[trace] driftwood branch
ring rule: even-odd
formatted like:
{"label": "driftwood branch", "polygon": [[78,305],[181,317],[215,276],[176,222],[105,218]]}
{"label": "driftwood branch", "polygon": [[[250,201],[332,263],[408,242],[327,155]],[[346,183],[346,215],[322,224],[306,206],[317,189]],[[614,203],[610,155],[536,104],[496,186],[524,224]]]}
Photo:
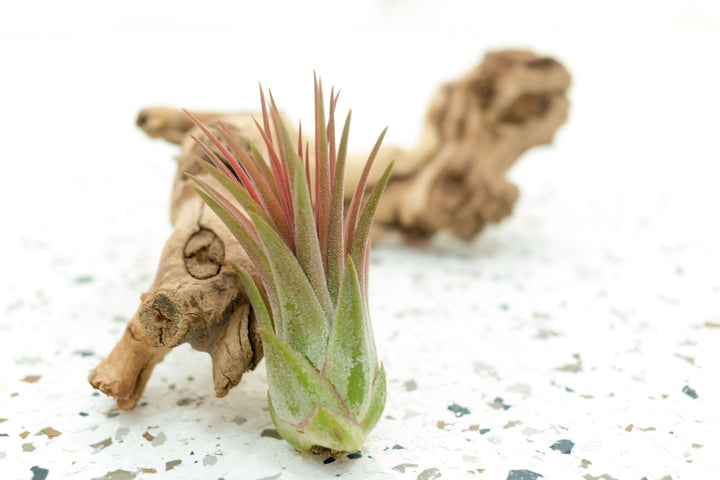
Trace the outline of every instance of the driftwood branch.
{"label": "driftwood branch", "polygon": [[[502,51],[488,54],[482,63],[461,78],[442,86],[432,100],[421,139],[415,149],[382,148],[374,173],[383,171],[382,165],[395,160],[397,164],[376,215],[373,233],[374,239],[397,233],[410,243],[424,243],[440,230],[447,230],[466,240],[474,238],[485,226],[509,216],[519,191],[504,175],[522,153],[533,146],[551,142],[556,130],[566,119],[568,104],[566,93],[571,79],[565,68],[555,60],[524,51]],[[130,409],[136,405],[155,366],[171,348],[187,342],[195,349],[212,355],[215,393],[222,397],[239,382],[244,372],[254,369],[263,355],[251,307],[231,266],[236,263],[252,271],[251,263],[225,226],[193,191],[184,174],[191,171],[211,184],[215,182],[196,162],[203,156],[188,134],[202,137],[183,112],[165,108],[150,108],[139,113],[137,123],[151,138],[162,138],[182,146],[172,193],[171,220],[174,229],[164,248],[154,282],[112,353],[90,374],[90,384],[116,399],[119,408]],[[195,113],[203,122],[220,119],[241,139],[261,145],[250,114]],[[360,155],[356,161],[349,160],[347,182],[354,186],[366,157]],[[378,180],[371,176],[368,189]]]}

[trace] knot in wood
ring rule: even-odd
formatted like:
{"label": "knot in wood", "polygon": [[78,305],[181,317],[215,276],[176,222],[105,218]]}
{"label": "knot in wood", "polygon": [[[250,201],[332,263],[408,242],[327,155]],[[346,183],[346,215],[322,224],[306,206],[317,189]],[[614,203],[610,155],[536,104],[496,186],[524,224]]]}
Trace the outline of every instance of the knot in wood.
{"label": "knot in wood", "polygon": [[188,274],[197,279],[206,279],[211,278],[219,274],[224,263],[225,253],[224,245],[220,238],[211,230],[202,228],[189,238],[185,245],[183,253],[185,266]]}

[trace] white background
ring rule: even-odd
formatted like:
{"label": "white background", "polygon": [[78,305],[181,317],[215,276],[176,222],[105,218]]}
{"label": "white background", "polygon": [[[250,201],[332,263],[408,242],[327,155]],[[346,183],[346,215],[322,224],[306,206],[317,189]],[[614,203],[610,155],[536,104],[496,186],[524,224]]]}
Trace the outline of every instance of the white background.
{"label": "white background", "polygon": [[[527,469],[551,478],[704,478],[717,468],[719,333],[720,313],[719,192],[720,8],[716,2],[500,2],[379,0],[372,2],[138,2],[25,1],[0,4],[0,134],[3,171],[0,298],[0,419],[0,469],[15,478],[32,478],[32,465],[50,470],[48,478],[100,478],[120,468],[139,478],[302,478],[306,475],[359,478],[433,478],[435,467],[444,478],[508,478],[510,471]],[[113,345],[152,278],[157,258],[168,232],[167,209],[176,148],[144,137],[133,124],[138,109],[153,105],[233,111],[256,108],[259,80],[293,118],[310,118],[312,70],[342,89],[341,107],[354,109],[351,149],[366,150],[384,125],[391,126],[385,142],[411,147],[419,135],[427,103],[438,84],[466,72],[490,49],[522,46],[559,59],[573,74],[570,117],[552,146],[529,151],[510,172],[522,195],[510,220],[489,229],[470,246],[442,237],[429,251],[377,248],[371,283],[378,346],[389,373],[390,391],[386,418],[368,440],[361,459],[324,465],[322,459],[300,456],[278,440],[258,436],[270,423],[264,408],[264,372],[251,373],[225,400],[212,399],[208,357],[182,348],[159,367],[147,388],[145,409],[113,416],[112,400],[93,396],[84,378]],[[577,444],[570,455],[562,455],[548,447],[564,437]],[[445,409],[450,400],[468,407],[473,414],[457,419]],[[161,430],[168,440],[152,447],[141,433]],[[34,434],[48,425],[64,433],[53,440]],[[497,396],[515,404],[505,412],[488,406]],[[556,370],[581,358],[584,367],[577,373]],[[492,428],[487,437],[469,433],[470,425]],[[104,449],[89,446],[108,437],[115,443]],[[686,384],[698,391],[696,400],[681,392]],[[166,473],[165,462],[176,459],[184,462]],[[191,408],[176,405],[184,397],[196,399]],[[27,375],[42,375],[34,385],[21,380]],[[236,415],[249,419],[241,425],[231,422]]]}

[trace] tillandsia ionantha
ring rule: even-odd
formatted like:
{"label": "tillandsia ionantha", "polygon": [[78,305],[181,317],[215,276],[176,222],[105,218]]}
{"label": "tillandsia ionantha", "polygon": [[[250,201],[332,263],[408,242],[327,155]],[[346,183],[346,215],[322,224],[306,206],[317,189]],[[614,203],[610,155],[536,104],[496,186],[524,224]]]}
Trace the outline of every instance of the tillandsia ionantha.
{"label": "tillandsia ionantha", "polygon": [[255,122],[267,149],[267,162],[253,143],[246,150],[221,122],[215,130],[219,136],[186,111],[210,141],[208,145],[196,140],[210,161],[201,163],[232,197],[234,201],[199,178],[190,175],[199,194],[225,223],[249,256],[255,271],[236,269],[257,318],[266,361],[269,409],[274,425],[282,437],[299,451],[337,455],[358,450],[381,416],[386,401],[386,378],[383,366],[378,360],[369,314],[368,295],[369,238],[371,222],[390,175],[392,163],[369,194],[365,194],[367,178],[384,136],[383,131],[371,152],[347,209],[344,200],[344,181],[351,111],[347,116],[338,145],[334,124],[338,95],[331,91],[326,125],[322,83],[315,78],[315,129],[314,170],[311,163],[309,143],[303,143],[301,124],[296,145],[284,124],[271,93],[267,102],[261,86],[262,124]]}

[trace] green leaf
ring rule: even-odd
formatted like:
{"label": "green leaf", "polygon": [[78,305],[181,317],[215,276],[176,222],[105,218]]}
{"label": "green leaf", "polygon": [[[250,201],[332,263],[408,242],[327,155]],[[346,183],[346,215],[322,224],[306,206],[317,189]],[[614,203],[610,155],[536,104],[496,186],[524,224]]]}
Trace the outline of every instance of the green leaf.
{"label": "green leaf", "polygon": [[370,229],[378,204],[388,182],[394,162],[391,162],[365,202],[355,232],[350,253],[358,269],[358,275],[361,287],[363,298],[367,299],[367,276],[368,260]]}
{"label": "green leaf", "polygon": [[268,406],[270,415],[274,425],[280,436],[288,442],[292,447],[304,453],[305,449],[299,437],[302,433],[297,425],[289,423],[281,418],[274,407],[270,393],[268,391]]}
{"label": "green leaf", "polygon": [[347,409],[335,390],[331,386],[311,365],[311,364],[290,346],[268,330],[259,328],[266,360],[268,385],[271,398],[279,419],[295,425],[303,423],[316,407],[321,404],[331,410],[349,415]]}
{"label": "green leaf", "polygon": [[199,164],[209,173],[222,184],[222,185],[240,204],[244,208],[247,213],[251,212],[259,216],[279,230],[278,225],[268,217],[266,213],[260,205],[254,200],[250,194],[233,180],[214,166],[206,162],[199,162]]}
{"label": "green leaf", "polygon": [[307,277],[324,312],[329,323],[333,315],[323,263],[313,211],[313,207],[305,172],[302,162],[295,151],[289,133],[278,116],[274,116],[276,128],[279,137],[284,146],[284,158],[292,178],[293,209],[295,213],[295,254],[302,269]]}
{"label": "green leaf", "polygon": [[319,405],[302,426],[302,434],[298,436],[304,451],[312,451],[313,447],[320,446],[338,453],[351,453],[357,451],[362,445],[364,438],[364,434],[362,426],[344,416]]}
{"label": "green leaf", "polygon": [[328,262],[327,279],[329,295],[333,302],[337,302],[338,293],[344,273],[345,255],[345,243],[343,226],[344,210],[344,188],[345,168],[351,116],[351,110],[346,118],[341,137],[335,168],[335,174],[332,192],[332,204],[330,210],[330,227],[328,243]]}
{"label": "green leaf", "polygon": [[252,140],[248,138],[247,140],[250,151],[248,156],[252,159],[257,167],[261,172],[263,176],[267,181],[276,197],[279,198],[279,195],[276,183],[271,170],[264,158],[262,154]]}
{"label": "green leaf", "polygon": [[343,282],[338,300],[337,315],[333,326],[328,347],[328,353],[323,370],[323,375],[345,401],[354,418],[358,418],[366,408],[369,401],[370,390],[377,370],[377,363],[371,325],[366,313],[356,270],[352,258],[348,257]]}
{"label": "green leaf", "polygon": [[280,337],[301,354],[317,369],[321,368],[325,355],[329,333],[329,323],[310,283],[292,252],[273,229],[259,217],[251,214],[252,219],[259,236],[272,271],[272,281],[276,290],[279,312],[272,312],[276,322],[276,331]]}
{"label": "green leaf", "polygon": [[262,157],[255,154],[256,149],[254,145],[249,139],[247,140],[251,153],[246,152],[232,133],[222,122],[218,122],[220,127],[220,132],[223,138],[231,147],[236,157],[242,165],[242,168],[246,170],[248,175],[252,180],[258,195],[262,202],[262,206],[277,227],[281,230],[289,245],[292,243],[292,235],[286,223],[286,218],[279,201],[275,184],[271,171]]}
{"label": "green leaf", "polygon": [[315,89],[315,155],[316,183],[315,214],[320,248],[323,254],[323,266],[328,269],[328,245],[331,199],[331,181],[330,174],[331,170],[328,146],[328,138],[325,117],[323,91],[321,79],[314,77]]}
{"label": "green leaf", "polygon": [[317,235],[310,196],[303,169],[295,169],[294,174],[294,195],[296,246],[296,255],[299,263],[310,282],[317,298],[327,318],[331,319],[333,314],[320,248]]}
{"label": "green leaf", "polygon": [[[356,187],[349,205],[345,225],[346,249],[349,250],[355,236],[355,232],[358,220],[358,216],[362,199],[364,195],[368,176],[381,145],[387,130],[387,126],[382,132],[375,144],[362,171],[360,178]],[[362,268],[359,263],[357,268]]]}
{"label": "green leaf", "polygon": [[269,395],[268,402],[271,417],[279,434],[295,448],[305,453],[315,453],[317,447],[330,450],[336,455],[344,453],[351,453],[357,451],[361,446],[367,433],[359,423],[351,420],[342,415],[327,409],[323,405],[319,405],[301,425],[292,425],[280,419]]}
{"label": "green leaf", "polygon": [[274,332],[274,326],[268,306],[257,285],[248,272],[242,268],[234,264],[233,266],[243,285],[247,296],[250,301],[252,307],[256,318],[259,322],[260,326],[265,329]]}
{"label": "green leaf", "polygon": [[380,419],[385,406],[387,393],[386,380],[386,376],[383,364],[381,364],[372,388],[371,400],[365,415],[361,420],[361,424],[367,435],[374,427]]}

